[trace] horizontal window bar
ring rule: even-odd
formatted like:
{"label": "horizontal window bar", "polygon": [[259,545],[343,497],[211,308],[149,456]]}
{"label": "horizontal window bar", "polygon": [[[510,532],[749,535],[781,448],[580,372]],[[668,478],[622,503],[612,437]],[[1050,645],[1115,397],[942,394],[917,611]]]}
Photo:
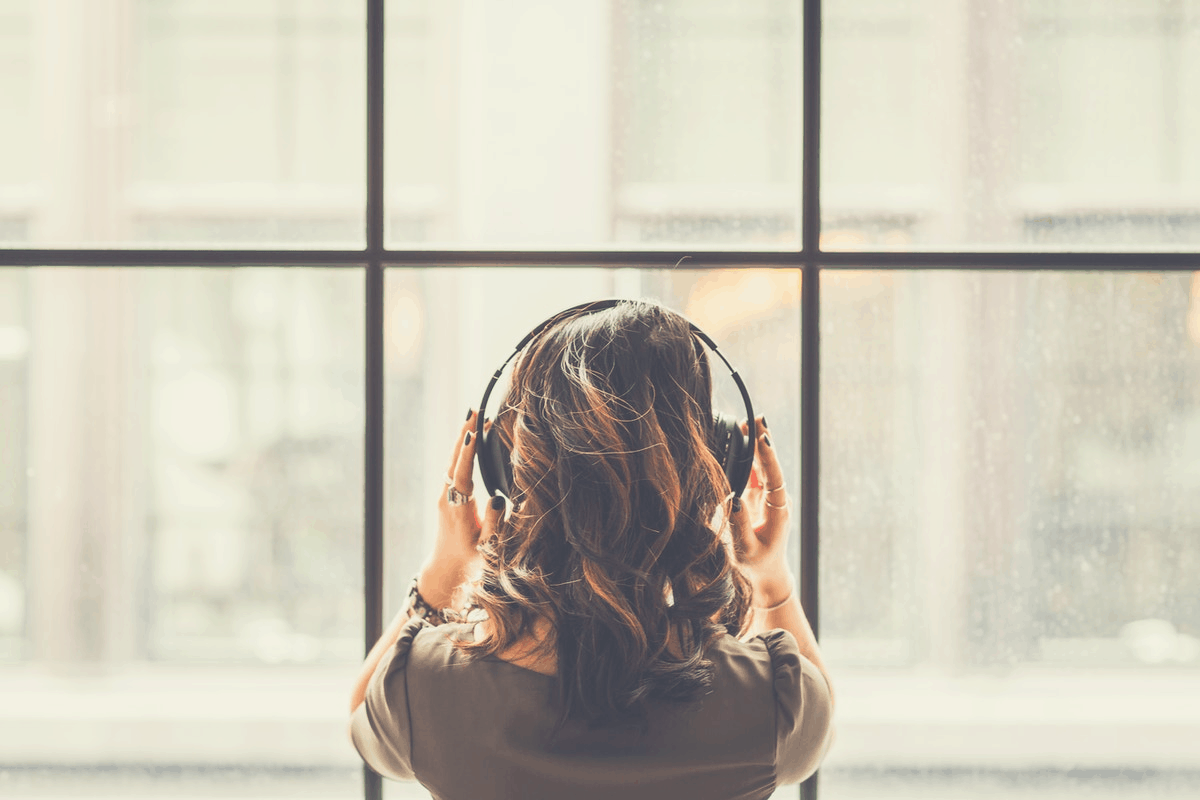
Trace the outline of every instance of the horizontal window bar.
{"label": "horizontal window bar", "polygon": [[814,262],[825,268],[919,269],[942,268],[993,268],[1009,270],[1090,270],[1106,269],[1139,271],[1193,270],[1200,269],[1200,253],[1172,252],[1119,252],[1107,251],[1085,252],[998,252],[963,252],[937,251],[933,252],[824,252],[813,258]]}
{"label": "horizontal window bar", "polygon": [[1200,270],[1200,253],[1172,252],[1030,252],[1026,251],[986,252],[823,252],[811,255],[798,251],[614,251],[414,250],[292,250],[0,249],[0,267],[11,266],[280,266],[338,266],[361,267],[374,259],[390,267],[505,267],[512,266],[581,267],[598,266],[660,268],[769,267],[801,267],[808,262],[824,268],[918,269],[991,268],[1010,270]]}
{"label": "horizontal window bar", "polygon": [[265,266],[288,267],[320,266],[325,267],[364,267],[368,259],[365,250],[182,250],[176,249],[154,250],[140,249],[0,249],[0,267],[25,266],[68,266],[201,267],[210,266],[223,268]]}

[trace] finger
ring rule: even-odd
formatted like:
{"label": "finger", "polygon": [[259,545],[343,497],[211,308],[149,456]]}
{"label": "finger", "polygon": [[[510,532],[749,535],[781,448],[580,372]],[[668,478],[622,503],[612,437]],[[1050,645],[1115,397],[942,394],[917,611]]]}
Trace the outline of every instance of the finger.
{"label": "finger", "polygon": [[[755,468],[758,472],[765,496],[769,489],[775,488],[779,485],[769,473],[764,454],[769,448],[763,446],[764,438],[768,436],[765,417],[761,416],[757,419],[756,432],[756,451]],[[773,452],[765,455],[768,459],[773,456]],[[777,459],[774,463],[778,464]]]}
{"label": "finger", "polygon": [[459,432],[452,451],[452,456],[447,471],[447,477],[454,478],[459,460],[460,453],[465,439],[466,432],[476,429],[476,416],[477,412],[472,409],[469,410],[465,421]]}
{"label": "finger", "polygon": [[785,485],[783,472],[768,433],[764,433],[759,438],[756,448],[764,473],[764,510],[767,524],[776,523],[786,523],[790,513],[790,501]]}
{"label": "finger", "polygon": [[469,495],[473,489],[473,477],[474,459],[476,447],[476,438],[474,429],[465,432],[457,453],[457,461],[450,475],[453,479],[454,485],[459,491]]}
{"label": "finger", "polygon": [[757,489],[763,487],[762,480],[759,475],[759,470],[754,465],[751,469],[747,485],[748,489]]}
{"label": "finger", "polygon": [[768,431],[760,426],[760,434],[755,448],[757,459],[761,466],[764,489],[769,492],[784,486],[784,475]]}
{"label": "finger", "polygon": [[480,541],[488,541],[495,537],[498,528],[506,513],[507,507],[506,499],[501,495],[496,495],[490,499],[487,505],[482,522]]}
{"label": "finger", "polygon": [[734,498],[730,516],[730,525],[735,556],[740,561],[745,561],[752,557],[756,548],[757,538],[754,533],[754,528],[748,505],[745,501]]}

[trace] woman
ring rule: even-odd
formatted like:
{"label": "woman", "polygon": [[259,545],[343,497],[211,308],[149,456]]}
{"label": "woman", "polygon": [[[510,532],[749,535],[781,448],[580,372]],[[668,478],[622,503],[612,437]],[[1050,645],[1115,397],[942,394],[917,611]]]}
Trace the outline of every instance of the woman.
{"label": "woman", "polygon": [[[511,506],[497,494],[479,521],[472,501],[477,412],[470,412],[453,450],[434,551],[415,580],[409,602],[369,653],[352,697],[351,739],[366,762],[385,777],[419,780],[437,798],[762,798],[781,784],[802,780],[816,769],[832,736],[832,695],[825,668],[784,558],[789,511],[782,473],[763,418],[758,420],[754,472],[744,500],[731,497],[730,484],[710,445],[713,423],[709,363],[685,318],[652,303],[628,301],[601,310],[560,314],[521,352],[494,426],[511,456]],[[470,606],[469,616],[432,611]]]}

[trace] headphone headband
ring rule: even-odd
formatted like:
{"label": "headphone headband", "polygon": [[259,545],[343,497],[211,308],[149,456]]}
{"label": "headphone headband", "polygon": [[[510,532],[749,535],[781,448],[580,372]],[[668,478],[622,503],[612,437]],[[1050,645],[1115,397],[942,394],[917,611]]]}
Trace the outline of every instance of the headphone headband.
{"label": "headphone headband", "polygon": [[[491,393],[508,364],[548,327],[565,319],[609,309],[628,301],[623,299],[605,299],[578,304],[557,313],[540,323],[523,338],[491,377],[478,407],[476,433],[476,457],[488,496],[495,496],[498,492],[501,482],[493,471],[498,465],[492,463],[484,446],[486,409]],[[757,430],[752,401],[741,377],[711,338],[692,322],[684,318],[693,336],[698,339],[716,355],[729,371],[738,389],[744,404],[749,425],[748,440],[735,455],[735,461],[726,467],[733,496],[740,497],[748,482],[753,463],[757,438]],[[727,427],[736,424],[722,419]]]}

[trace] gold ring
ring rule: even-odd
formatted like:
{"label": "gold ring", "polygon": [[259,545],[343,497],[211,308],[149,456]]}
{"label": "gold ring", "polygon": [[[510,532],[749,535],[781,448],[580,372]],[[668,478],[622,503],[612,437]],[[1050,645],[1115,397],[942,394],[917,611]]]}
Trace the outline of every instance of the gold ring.
{"label": "gold ring", "polygon": [[787,489],[786,488],[786,483],[775,488],[766,488],[765,490],[767,494]]}
{"label": "gold ring", "polygon": [[778,505],[772,504],[764,500],[765,505],[770,508],[777,509],[782,509],[787,508],[790,504],[785,500],[784,504]]}

